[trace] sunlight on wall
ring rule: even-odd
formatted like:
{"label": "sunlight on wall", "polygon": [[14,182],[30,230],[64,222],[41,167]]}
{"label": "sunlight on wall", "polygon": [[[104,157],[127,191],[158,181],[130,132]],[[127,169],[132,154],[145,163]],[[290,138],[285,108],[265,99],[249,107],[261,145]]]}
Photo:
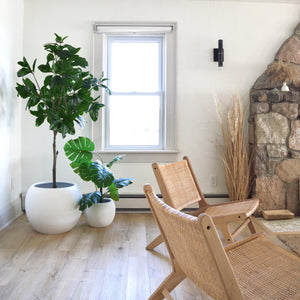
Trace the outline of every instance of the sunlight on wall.
{"label": "sunlight on wall", "polygon": [[[17,102],[15,90],[16,74],[16,62],[20,57],[22,53],[23,2],[23,0],[15,1],[6,0],[1,2],[0,9],[0,106],[0,136],[1,140],[0,155],[0,228],[4,227],[8,223],[21,213],[19,194],[21,191],[21,152],[20,150],[21,144],[20,102]],[[10,20],[15,20],[13,24]]]}

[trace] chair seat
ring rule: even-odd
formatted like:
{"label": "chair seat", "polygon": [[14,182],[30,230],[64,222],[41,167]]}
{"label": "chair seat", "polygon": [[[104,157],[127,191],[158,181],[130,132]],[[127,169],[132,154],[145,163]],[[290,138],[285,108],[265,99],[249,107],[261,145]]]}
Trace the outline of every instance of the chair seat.
{"label": "chair seat", "polygon": [[278,299],[299,299],[300,284],[299,271],[299,258],[276,245],[275,245],[263,236],[261,236],[243,245],[230,250],[226,251],[240,287],[245,299],[270,299],[274,300]]}
{"label": "chair seat", "polygon": [[257,208],[259,204],[259,200],[255,199],[249,199],[249,200],[233,202],[217,205],[209,206],[204,212],[214,218],[215,217],[222,217],[234,215],[240,215],[242,219],[247,218],[253,214]]}

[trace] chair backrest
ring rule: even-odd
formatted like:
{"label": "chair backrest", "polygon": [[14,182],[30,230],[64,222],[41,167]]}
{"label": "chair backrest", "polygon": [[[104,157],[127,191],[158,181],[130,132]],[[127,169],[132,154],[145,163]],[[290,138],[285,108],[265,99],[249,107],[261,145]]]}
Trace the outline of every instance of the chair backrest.
{"label": "chair backrest", "polygon": [[152,167],[164,200],[168,205],[176,209],[180,210],[192,204],[199,202],[200,207],[200,200],[204,206],[207,206],[207,203],[203,195],[189,161],[187,157],[184,157],[183,160],[173,163],[162,165],[155,163],[152,164]]}
{"label": "chair backrest", "polygon": [[144,191],[156,221],[167,246],[174,269],[178,265],[183,272],[197,285],[209,295],[216,299],[243,299],[242,295],[231,266],[217,233],[211,218],[205,214],[201,214],[198,218],[183,213],[170,207],[158,198],[150,185],[144,185]]}

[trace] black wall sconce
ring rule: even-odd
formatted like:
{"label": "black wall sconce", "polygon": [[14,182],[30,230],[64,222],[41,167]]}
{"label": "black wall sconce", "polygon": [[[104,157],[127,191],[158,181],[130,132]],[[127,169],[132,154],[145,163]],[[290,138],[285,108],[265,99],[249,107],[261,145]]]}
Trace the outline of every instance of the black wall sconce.
{"label": "black wall sconce", "polygon": [[223,40],[219,39],[218,42],[218,48],[214,48],[213,50],[214,56],[214,62],[218,62],[218,67],[221,68],[223,67],[224,57]]}

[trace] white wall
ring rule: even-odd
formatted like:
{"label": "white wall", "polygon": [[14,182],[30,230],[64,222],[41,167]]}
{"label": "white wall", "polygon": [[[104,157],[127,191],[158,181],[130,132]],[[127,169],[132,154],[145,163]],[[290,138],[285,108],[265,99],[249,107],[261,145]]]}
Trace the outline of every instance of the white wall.
{"label": "white wall", "polygon": [[[39,59],[43,58],[43,44],[53,40],[53,32],[69,36],[69,43],[83,47],[81,52],[92,64],[93,36],[93,24],[97,21],[162,21],[178,22],[177,47],[177,146],[181,153],[179,157],[187,154],[190,158],[204,193],[219,193],[226,192],[223,170],[217,154],[215,145],[220,133],[215,112],[214,93],[222,100],[226,101],[233,92],[238,92],[248,102],[248,91],[256,79],[273,59],[276,52],[284,40],[290,35],[299,21],[300,4],[293,1],[285,3],[280,2],[232,1],[158,0],[112,0],[108,1],[98,0],[25,0],[24,41],[24,54],[32,61],[35,57]],[[51,179],[51,136],[46,127],[35,129],[33,117],[23,112],[22,127],[23,164],[22,172],[23,188],[24,192],[33,182]],[[142,185],[147,182],[153,183],[157,190],[150,163],[123,163],[114,167],[119,176],[128,176],[136,178],[135,184],[123,190],[124,193],[142,193]],[[88,188],[71,171],[61,150],[58,167],[58,179],[78,182],[85,192]],[[220,73],[216,63],[212,62],[212,49],[217,46],[217,40],[221,37],[224,41],[225,55],[224,70]],[[215,188],[209,185],[209,174],[218,175],[218,184]],[[79,134],[91,135],[89,128]],[[65,143],[60,141],[61,147]]]}
{"label": "white wall", "polygon": [[0,228],[4,227],[8,223],[21,213],[19,194],[21,190],[21,130],[21,105],[20,101],[16,99],[15,85],[16,85],[17,60],[22,54],[23,12],[23,0],[9,1],[11,0],[4,0],[0,2],[0,97],[0,168]]}

